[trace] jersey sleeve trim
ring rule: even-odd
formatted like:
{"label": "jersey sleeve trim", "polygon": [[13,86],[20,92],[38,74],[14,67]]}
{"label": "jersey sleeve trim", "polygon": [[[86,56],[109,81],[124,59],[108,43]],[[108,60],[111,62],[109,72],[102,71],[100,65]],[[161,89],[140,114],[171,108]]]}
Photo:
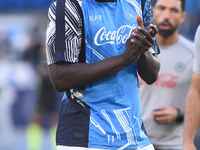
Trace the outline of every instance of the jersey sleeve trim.
{"label": "jersey sleeve trim", "polygon": [[49,9],[48,16],[49,21],[48,24],[46,36],[46,47],[47,61],[48,65],[51,64],[61,61],[69,62],[74,63],[79,61],[79,54],[81,49],[82,33],[82,19],[83,19],[76,5],[71,1],[73,0],[58,0],[54,2],[53,2],[50,7]]}

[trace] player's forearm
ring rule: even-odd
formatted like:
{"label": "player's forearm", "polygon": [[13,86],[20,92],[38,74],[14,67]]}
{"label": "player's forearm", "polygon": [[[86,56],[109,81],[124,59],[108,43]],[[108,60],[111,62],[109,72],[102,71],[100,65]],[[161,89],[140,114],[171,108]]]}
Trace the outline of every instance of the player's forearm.
{"label": "player's forearm", "polygon": [[189,143],[193,143],[194,139],[200,123],[200,89],[199,82],[196,81],[198,80],[193,80],[192,86],[189,93],[187,102],[186,107],[185,113],[184,130],[184,142],[185,144]]}
{"label": "player's forearm", "polygon": [[138,61],[138,72],[140,76],[146,83],[151,84],[155,82],[157,80],[159,71],[160,69],[160,63],[156,55],[156,53],[154,57],[151,53],[152,52],[147,51],[147,52],[144,53],[146,54],[141,55]]}
{"label": "player's forearm", "polygon": [[195,136],[197,130],[199,125],[199,116],[200,118],[199,112],[200,114],[199,109],[199,105],[200,105],[198,101],[197,100],[197,95],[192,92],[190,92],[189,97],[186,108],[185,118],[184,125],[184,143],[193,143]]}
{"label": "player's forearm", "polygon": [[86,64],[88,63],[76,63],[72,64],[68,63],[57,64],[53,64],[49,66],[49,69],[51,80],[54,86],[57,91],[63,91],[69,89],[78,87],[86,85],[102,79],[111,75],[121,70],[130,64],[127,63],[126,57],[125,59],[122,54],[118,56],[112,57],[103,60],[96,63]]}

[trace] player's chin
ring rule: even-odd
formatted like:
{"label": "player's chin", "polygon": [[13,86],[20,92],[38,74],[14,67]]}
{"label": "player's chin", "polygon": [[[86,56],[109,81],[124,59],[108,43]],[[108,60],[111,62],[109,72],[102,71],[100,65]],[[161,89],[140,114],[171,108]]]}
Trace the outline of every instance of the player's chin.
{"label": "player's chin", "polygon": [[159,30],[159,34],[164,37],[170,37],[168,36],[172,35],[173,31],[172,33],[171,30]]}

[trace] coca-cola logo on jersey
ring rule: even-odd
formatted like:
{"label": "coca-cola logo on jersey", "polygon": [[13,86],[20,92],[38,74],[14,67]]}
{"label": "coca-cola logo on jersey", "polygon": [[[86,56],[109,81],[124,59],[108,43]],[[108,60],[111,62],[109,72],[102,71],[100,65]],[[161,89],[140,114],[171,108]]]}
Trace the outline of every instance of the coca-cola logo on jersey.
{"label": "coca-cola logo on jersey", "polygon": [[154,84],[155,84],[155,86],[165,87],[170,88],[174,88],[176,85],[177,84],[176,81],[178,78],[178,76],[174,76],[170,74],[165,73],[167,74],[161,74],[158,78]]}
{"label": "coca-cola logo on jersey", "polygon": [[94,38],[94,41],[95,45],[100,46],[100,45],[109,44],[120,44],[120,43],[124,44],[130,36],[134,28],[135,30],[136,26],[136,25],[131,26],[127,25],[123,25],[125,26],[121,26],[117,31],[107,31],[107,28],[105,27],[100,28],[97,32]]}

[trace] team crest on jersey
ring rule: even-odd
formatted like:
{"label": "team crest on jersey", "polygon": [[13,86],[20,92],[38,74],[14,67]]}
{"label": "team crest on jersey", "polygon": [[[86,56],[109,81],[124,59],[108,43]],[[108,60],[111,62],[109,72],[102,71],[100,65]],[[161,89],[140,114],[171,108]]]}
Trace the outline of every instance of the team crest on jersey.
{"label": "team crest on jersey", "polygon": [[137,14],[132,10],[130,9],[126,11],[126,16],[129,21],[134,22],[136,19]]}
{"label": "team crest on jersey", "polygon": [[175,65],[175,67],[176,71],[181,72],[183,72],[185,70],[186,66],[183,62],[177,62]]}

